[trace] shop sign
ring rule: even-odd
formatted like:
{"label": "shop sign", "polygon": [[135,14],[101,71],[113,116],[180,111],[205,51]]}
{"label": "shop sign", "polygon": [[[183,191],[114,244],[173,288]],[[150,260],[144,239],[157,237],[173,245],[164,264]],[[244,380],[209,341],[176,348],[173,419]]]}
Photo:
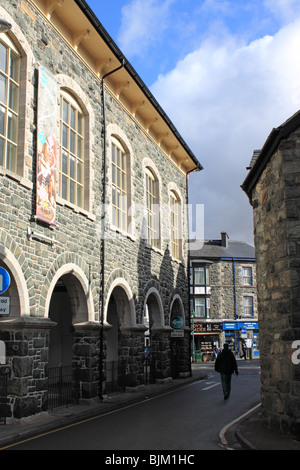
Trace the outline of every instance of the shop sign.
{"label": "shop sign", "polygon": [[258,330],[258,322],[245,322],[243,323],[238,323],[238,328],[240,329],[244,329],[248,330],[251,329]]}
{"label": "shop sign", "polygon": [[227,323],[223,323],[223,330],[235,330],[236,328],[236,323],[232,322],[233,323],[229,323],[225,322]]}
{"label": "shop sign", "polygon": [[194,323],[194,333],[220,333],[222,330],[222,324],[220,323]]}
{"label": "shop sign", "polygon": [[258,324],[258,322],[224,322],[223,325],[223,330],[249,330],[249,329],[253,330],[257,330],[259,329]]}

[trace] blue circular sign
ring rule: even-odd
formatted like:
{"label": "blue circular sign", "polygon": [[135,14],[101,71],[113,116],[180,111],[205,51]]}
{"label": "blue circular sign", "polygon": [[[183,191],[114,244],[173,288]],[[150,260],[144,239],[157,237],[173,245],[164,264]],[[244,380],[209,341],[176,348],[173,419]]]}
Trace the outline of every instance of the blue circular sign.
{"label": "blue circular sign", "polygon": [[0,267],[0,294],[2,294],[9,288],[11,280],[10,281],[10,276],[9,274],[4,268]]}
{"label": "blue circular sign", "polygon": [[171,326],[176,329],[179,328],[181,328],[183,325],[183,318],[181,316],[178,316],[174,317],[171,321]]}

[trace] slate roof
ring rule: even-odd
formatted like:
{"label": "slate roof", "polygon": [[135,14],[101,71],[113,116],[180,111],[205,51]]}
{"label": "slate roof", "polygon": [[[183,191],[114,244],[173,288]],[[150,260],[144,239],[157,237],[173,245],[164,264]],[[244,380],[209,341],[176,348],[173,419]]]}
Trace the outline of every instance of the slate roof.
{"label": "slate roof", "polygon": [[207,259],[235,258],[242,259],[255,259],[255,248],[247,243],[239,241],[232,241],[228,240],[227,247],[222,246],[222,240],[205,240],[204,243],[200,241],[190,241],[190,258],[192,259],[196,258]]}

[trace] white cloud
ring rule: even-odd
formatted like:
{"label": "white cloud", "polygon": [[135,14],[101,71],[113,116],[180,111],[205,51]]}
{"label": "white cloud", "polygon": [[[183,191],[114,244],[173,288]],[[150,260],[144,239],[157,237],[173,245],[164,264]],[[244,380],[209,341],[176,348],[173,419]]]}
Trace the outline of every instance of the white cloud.
{"label": "white cloud", "polygon": [[205,40],[196,51],[187,55],[172,71],[165,75],[161,75],[151,89],[153,93],[204,166],[204,171],[191,177],[191,201],[205,204],[205,237],[217,237],[220,231],[226,230],[233,239],[252,240],[252,222],[252,210],[245,195],[240,187],[246,175],[246,167],[250,161],[253,150],[262,146],[272,128],[278,126],[300,108],[300,63],[298,59],[300,47],[300,19],[282,28],[276,35],[263,37],[248,44],[241,44],[229,35],[220,42],[216,37]]}
{"label": "white cloud", "polygon": [[276,17],[286,23],[292,21],[296,17],[300,15],[300,5],[299,0],[264,0],[264,4],[267,9]]}
{"label": "white cloud", "polygon": [[144,54],[148,51],[152,44],[160,40],[163,32],[167,27],[170,7],[175,0],[147,0],[146,2],[143,0],[133,0],[122,8],[122,22],[118,38],[122,50],[129,56],[140,55]]}

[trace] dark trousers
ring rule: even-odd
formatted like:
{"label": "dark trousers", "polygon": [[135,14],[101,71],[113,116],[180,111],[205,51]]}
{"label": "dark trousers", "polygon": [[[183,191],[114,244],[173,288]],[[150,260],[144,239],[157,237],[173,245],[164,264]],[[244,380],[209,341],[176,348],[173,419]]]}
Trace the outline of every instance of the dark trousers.
{"label": "dark trousers", "polygon": [[222,384],[224,397],[226,397],[226,398],[230,395],[231,387],[231,374],[227,374],[221,373],[221,382]]}

